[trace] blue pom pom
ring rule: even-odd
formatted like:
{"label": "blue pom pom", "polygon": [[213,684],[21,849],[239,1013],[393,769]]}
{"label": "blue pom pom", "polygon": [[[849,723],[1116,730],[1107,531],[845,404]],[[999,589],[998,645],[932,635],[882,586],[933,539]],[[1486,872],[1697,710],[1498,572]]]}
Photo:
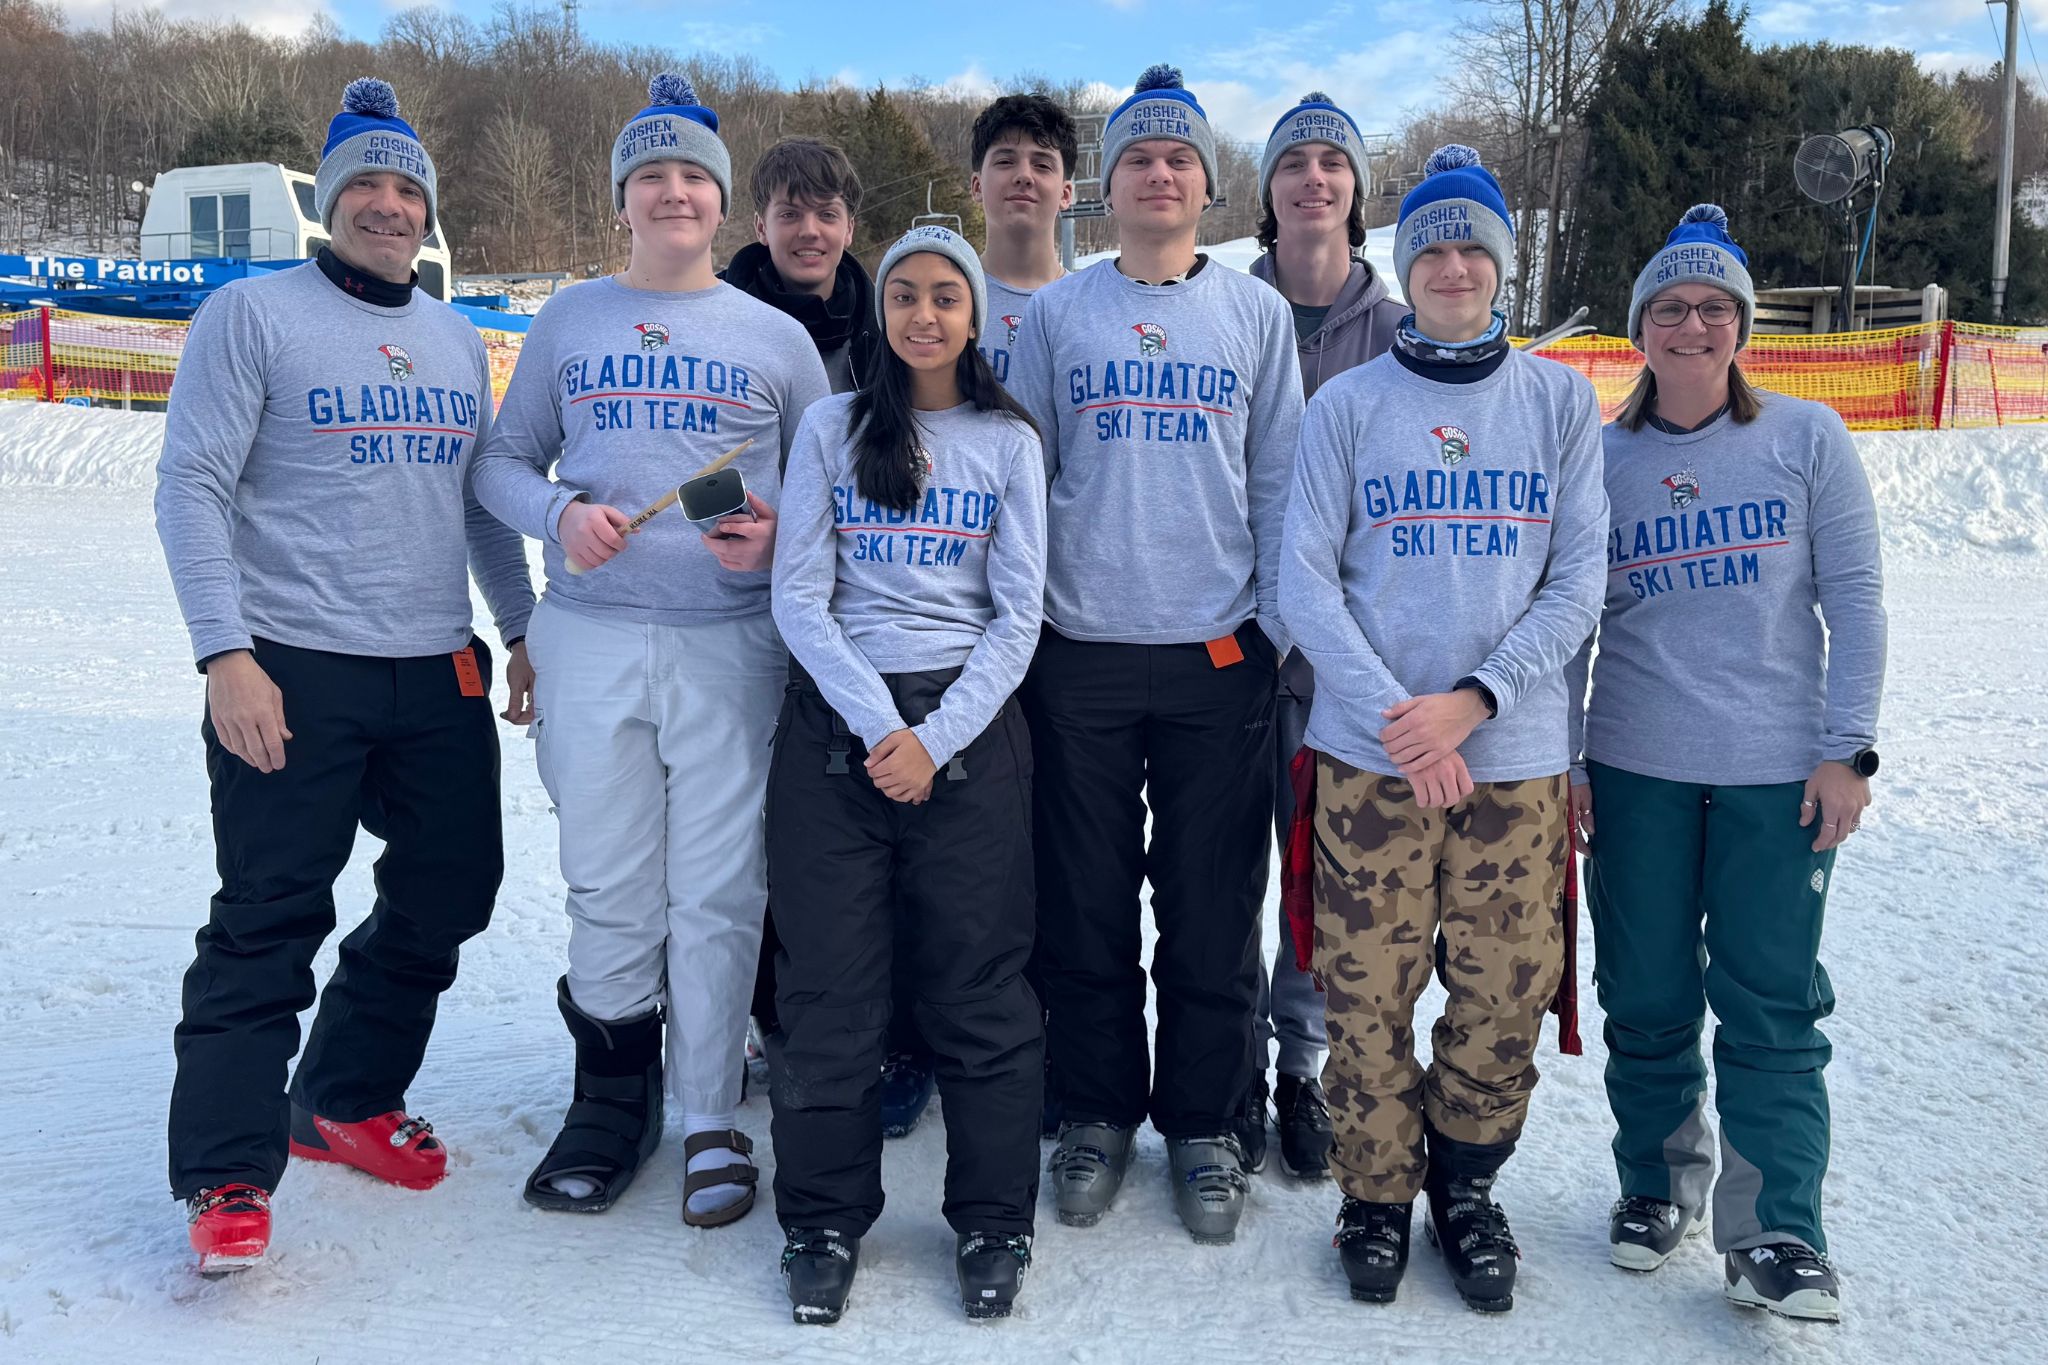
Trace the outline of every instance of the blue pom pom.
{"label": "blue pom pom", "polygon": [[657,106],[694,106],[698,104],[698,99],[691,83],[687,78],[673,73],[661,73],[649,81],[648,92],[650,104]]}
{"label": "blue pom pom", "polygon": [[1422,167],[1422,176],[1427,177],[1455,169],[1482,167],[1482,158],[1477,150],[1462,144],[1447,144],[1434,151]]}
{"label": "blue pom pom", "polygon": [[1148,67],[1140,76],[1134,88],[1134,93],[1143,93],[1154,90],[1183,89],[1183,75],[1180,69],[1169,64],[1161,63]]}
{"label": "blue pom pom", "polygon": [[1728,218],[1725,212],[1720,206],[1710,203],[1702,203],[1691,206],[1679,220],[1680,227],[1693,223],[1706,223],[1719,228],[1725,231],[1728,225]]}
{"label": "blue pom pom", "polygon": [[1312,104],[1316,103],[1327,104],[1332,103],[1331,97],[1325,92],[1316,90],[1308,93],[1301,98],[1300,104]]}
{"label": "blue pom pom", "polygon": [[388,119],[398,117],[399,107],[395,92],[389,83],[377,78],[363,77],[352,81],[346,86],[343,95],[341,111]]}

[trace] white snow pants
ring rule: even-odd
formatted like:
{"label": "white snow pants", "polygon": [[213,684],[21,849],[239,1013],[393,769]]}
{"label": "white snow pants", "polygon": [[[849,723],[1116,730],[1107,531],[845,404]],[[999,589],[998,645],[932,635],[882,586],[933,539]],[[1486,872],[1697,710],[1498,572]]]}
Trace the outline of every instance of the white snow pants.
{"label": "white snow pants", "polygon": [[587,616],[543,599],[529,624],[528,652],[536,672],[537,762],[559,822],[560,863],[571,924],[567,974],[570,997],[587,1015],[606,1021],[633,1017],[664,1001],[668,1007],[666,1074],[669,1093],[686,1113],[724,1113],[739,1105],[747,1013],[755,976],[766,896],[763,807],[771,739],[786,680],[786,655],[769,614],[688,626],[650,624]]}

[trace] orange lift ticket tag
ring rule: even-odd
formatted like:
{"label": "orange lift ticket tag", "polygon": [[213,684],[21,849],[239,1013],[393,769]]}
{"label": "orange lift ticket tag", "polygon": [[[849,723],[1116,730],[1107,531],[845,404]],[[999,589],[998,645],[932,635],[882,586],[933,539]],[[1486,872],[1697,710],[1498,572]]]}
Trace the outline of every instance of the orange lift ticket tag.
{"label": "orange lift ticket tag", "polygon": [[1232,634],[1206,642],[1206,647],[1212,662],[1212,666],[1218,669],[1226,668],[1242,661],[1244,657],[1241,646]]}
{"label": "orange lift ticket tag", "polygon": [[483,697],[487,695],[473,647],[466,646],[452,654],[461,695],[465,697]]}

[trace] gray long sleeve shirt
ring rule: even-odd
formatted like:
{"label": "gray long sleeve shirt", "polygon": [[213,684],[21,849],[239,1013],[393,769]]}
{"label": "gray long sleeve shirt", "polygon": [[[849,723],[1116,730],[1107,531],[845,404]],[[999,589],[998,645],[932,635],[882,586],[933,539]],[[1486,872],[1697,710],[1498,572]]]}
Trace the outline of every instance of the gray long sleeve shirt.
{"label": "gray long sleeve shirt", "polygon": [[1508,782],[1563,773],[1569,758],[1565,670],[1598,619],[1607,510],[1602,484],[1599,406],[1589,382],[1562,365],[1512,350],[1495,373],[1470,384],[1444,384],[1412,373],[1389,353],[1326,382],[1307,409],[1289,512],[1282,575],[1282,611],[1297,646],[1312,663],[1318,684],[1305,742],[1362,769],[1390,775],[1399,771],[1379,741],[1385,709],[1411,696],[1448,691],[1462,676],[1476,675],[1498,699],[1499,715],[1480,724],[1459,749],[1475,782]]}
{"label": "gray long sleeve shirt", "polygon": [[988,361],[998,381],[1009,384],[1011,355],[1016,346],[1028,305],[1037,290],[1018,289],[992,276],[986,276],[987,320],[976,345]]}
{"label": "gray long sleeve shirt", "polygon": [[786,472],[773,576],[774,617],[788,648],[814,679],[826,700],[870,748],[905,724],[881,675],[963,667],[938,708],[912,729],[934,762],[943,765],[985,729],[1021,682],[1038,641],[1046,565],[1045,493],[1039,443],[1028,426],[1007,415],[964,406],[917,414],[930,464],[917,505],[905,512],[883,507],[861,496],[849,424],[852,395],[839,395],[815,404],[802,421]]}
{"label": "gray long sleeve shirt", "polygon": [[829,392],[825,372],[802,325],[728,284],[682,293],[636,290],[609,277],[570,288],[550,298],[536,317],[477,470],[477,491],[485,506],[519,531],[542,541],[549,601],[584,614],[677,625],[745,616],[769,610],[769,574],[726,572],[704,544],[702,532],[673,508],[652,519],[612,560],[579,576],[566,573],[559,529],[563,511],[578,495],[633,516],[726,451],[751,437],[753,444],[735,463],[750,490],[773,507],[779,498],[781,468],[804,410]]}
{"label": "gray long sleeve shirt", "polygon": [[[1605,482],[1613,513],[1606,545],[1606,604],[1597,635],[1574,661],[1573,703],[1584,697],[1589,661],[1593,687],[1583,720],[1583,756],[1645,776],[1701,784],[1761,784],[1804,780],[1823,759],[1845,760],[1875,742],[1887,647],[1877,512],[1856,448],[1840,418],[1822,403],[1768,394],[1755,421],[1738,425],[1726,414],[1698,431],[1678,435],[1610,426],[1605,431]],[[1581,750],[1575,704],[1574,753]]]}
{"label": "gray long sleeve shirt", "polygon": [[155,497],[157,527],[196,660],[251,646],[253,636],[303,648],[377,657],[412,657],[458,650],[472,637],[468,576],[473,571],[503,639],[522,636],[534,601],[520,538],[482,508],[472,493],[478,443],[489,430],[492,397],[486,351],[474,327],[448,307],[418,292],[400,308],[381,307],[350,297],[311,263],[223,287],[200,309],[187,338],[171,399]]}
{"label": "gray long sleeve shirt", "polygon": [[1290,310],[1279,293],[1241,273],[1211,263],[1180,285],[1152,286],[1129,279],[1107,260],[1038,289],[1024,313],[1010,358],[1008,388],[1039,424],[1049,482],[1049,560],[1045,620],[1071,639],[1148,644],[1192,643],[1220,638],[1255,616],[1284,655],[1287,643],[1278,616],[1278,575],[1282,530],[1303,402]]}

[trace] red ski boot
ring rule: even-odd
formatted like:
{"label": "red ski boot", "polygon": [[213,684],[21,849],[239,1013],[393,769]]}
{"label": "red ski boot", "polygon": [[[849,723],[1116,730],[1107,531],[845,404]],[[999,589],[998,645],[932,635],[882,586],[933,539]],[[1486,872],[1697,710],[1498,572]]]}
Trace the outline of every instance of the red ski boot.
{"label": "red ski boot", "polygon": [[270,1236],[269,1193],[246,1183],[233,1183],[201,1190],[187,1201],[189,1241],[199,1256],[199,1272],[210,1277],[241,1270],[263,1259]]}
{"label": "red ski boot", "polygon": [[291,1111],[290,1155],[297,1158],[346,1164],[384,1181],[405,1188],[423,1190],[435,1186],[446,1174],[447,1154],[445,1146],[433,1137],[431,1123],[395,1110],[359,1122],[343,1123],[319,1117],[294,1104]]}

